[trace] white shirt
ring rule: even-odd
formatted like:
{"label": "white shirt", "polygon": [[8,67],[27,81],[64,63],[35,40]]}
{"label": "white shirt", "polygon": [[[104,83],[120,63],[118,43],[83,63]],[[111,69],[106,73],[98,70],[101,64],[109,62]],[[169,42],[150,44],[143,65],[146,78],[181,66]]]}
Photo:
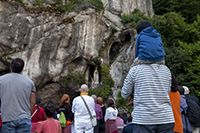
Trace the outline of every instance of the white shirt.
{"label": "white shirt", "polygon": [[[76,131],[79,132],[76,130],[80,130],[83,131],[88,129],[93,128],[91,123],[90,116],[90,115],[81,97],[81,96],[80,96],[76,97],[73,101],[72,106],[72,111],[74,114],[75,123],[74,121],[75,127],[75,133]],[[95,108],[94,99],[91,97],[87,95],[82,95],[82,98],[83,97],[86,102],[91,113],[91,114],[96,116],[95,112]]]}
{"label": "white shirt", "polygon": [[115,120],[116,119],[118,114],[118,111],[115,107],[115,109],[111,107],[109,107],[106,109],[105,118],[104,116],[105,123],[108,119],[111,120]]}

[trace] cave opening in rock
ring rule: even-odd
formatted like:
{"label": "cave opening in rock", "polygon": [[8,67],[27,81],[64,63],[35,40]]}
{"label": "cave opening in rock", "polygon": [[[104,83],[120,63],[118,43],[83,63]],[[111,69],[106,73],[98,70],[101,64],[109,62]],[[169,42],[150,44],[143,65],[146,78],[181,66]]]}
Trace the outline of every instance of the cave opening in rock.
{"label": "cave opening in rock", "polygon": [[111,63],[114,59],[115,61],[115,59],[119,53],[121,47],[119,42],[114,42],[111,47],[110,50],[110,55],[109,53],[110,57],[110,58]]}
{"label": "cave opening in rock", "polygon": [[125,33],[127,34],[123,34],[119,37],[121,41],[117,42],[114,42],[111,47],[110,50],[109,57],[110,55],[110,62],[112,63],[118,55],[120,53],[120,49],[126,44],[131,41],[131,37],[132,38],[130,34],[131,33]]}

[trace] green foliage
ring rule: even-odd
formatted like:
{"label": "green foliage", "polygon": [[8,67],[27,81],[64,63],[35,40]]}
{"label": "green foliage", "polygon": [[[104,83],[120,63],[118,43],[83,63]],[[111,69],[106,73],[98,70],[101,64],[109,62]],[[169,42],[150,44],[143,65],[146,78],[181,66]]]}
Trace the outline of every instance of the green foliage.
{"label": "green foliage", "polygon": [[113,34],[119,31],[114,27],[111,26],[111,34]]}
{"label": "green foliage", "polygon": [[178,41],[190,42],[194,42],[198,40],[199,40],[199,35],[196,33],[195,28],[185,22],[184,23],[184,19],[180,14],[173,12],[169,12],[153,20],[152,25],[153,23],[155,30],[156,28],[161,35],[162,35],[162,39],[166,47],[176,46],[180,45],[178,43]]}
{"label": "green foliage", "polygon": [[20,3],[23,4],[24,4],[23,1],[24,0],[15,0],[15,1]]}
{"label": "green foliage", "polygon": [[108,66],[104,64],[105,65],[102,65],[101,69],[101,73],[102,77],[105,77],[110,76],[109,71],[109,66]]}
{"label": "green foliage", "polygon": [[124,108],[128,109],[128,113],[130,113],[132,111],[133,107],[134,106],[129,105],[129,106],[126,105],[128,102],[130,98],[124,99],[123,97],[122,99],[121,92],[122,91],[119,91],[118,96],[116,101],[117,105],[117,108]]}
{"label": "green foliage", "polygon": [[79,86],[83,84],[84,82],[85,84],[85,75],[80,73],[81,72],[76,72],[78,73],[68,73],[68,75],[63,79],[65,80],[63,80],[65,85],[67,86],[71,86],[70,85],[74,86],[78,85]]}
{"label": "green foliage", "polygon": [[95,10],[97,11],[104,10],[104,5],[101,0],[85,0],[95,6]]}
{"label": "green foliage", "polygon": [[42,6],[42,5],[44,2],[44,0],[36,0],[35,3],[35,5]]}
{"label": "green foliage", "polygon": [[132,27],[135,28],[136,28],[136,25],[141,21],[145,20],[149,20],[150,18],[144,15],[144,13],[142,13],[139,9],[135,9],[132,13],[133,14],[127,15],[125,15],[125,14],[121,16],[122,22],[122,23],[126,24],[127,23],[132,23]]}
{"label": "green foliage", "polygon": [[60,11],[61,12],[69,11],[75,9],[75,5],[82,2],[80,1],[82,0],[70,0],[70,2],[63,3],[63,0],[58,0],[56,4],[56,10]]}
{"label": "green foliage", "polygon": [[110,88],[114,87],[114,82],[110,74],[109,73],[109,66],[108,66],[104,64],[101,68],[101,75],[103,79],[103,83],[101,87],[101,88],[94,89],[89,91],[89,95],[96,94],[94,95],[99,96],[103,98],[108,98],[108,97],[111,93],[112,89]]}
{"label": "green foliage", "polygon": [[186,72],[186,76],[188,77],[187,80],[187,85],[190,86],[190,92],[191,92],[195,95],[196,95],[200,96],[199,93],[200,95],[200,88],[199,90],[200,82],[200,64],[199,66],[200,62],[200,41],[195,42],[197,43],[190,43],[178,42],[180,43],[180,47],[183,53],[184,53],[189,57],[187,66],[185,66],[183,67]]}
{"label": "green foliage", "polygon": [[200,1],[198,0],[191,0],[193,1],[189,0],[153,0],[153,5],[155,13],[155,14],[160,15],[167,14],[165,13],[171,12],[175,12],[180,13],[182,17],[184,17],[187,23],[191,23],[195,20],[197,19],[197,15],[200,14],[200,10],[199,9],[200,5]]}

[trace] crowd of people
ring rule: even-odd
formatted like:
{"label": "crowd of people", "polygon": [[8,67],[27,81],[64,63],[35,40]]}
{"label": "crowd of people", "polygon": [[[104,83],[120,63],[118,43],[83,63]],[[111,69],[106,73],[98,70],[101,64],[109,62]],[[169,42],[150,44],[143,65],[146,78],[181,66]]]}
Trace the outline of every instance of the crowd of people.
{"label": "crowd of people", "polygon": [[63,95],[60,101],[59,107],[57,110],[55,104],[51,100],[43,107],[40,106],[41,101],[40,97],[36,97],[36,89],[33,81],[21,74],[24,67],[24,61],[19,58],[12,60],[10,67],[11,73],[0,76],[1,119],[2,123],[1,128],[1,133],[74,133],[175,133],[199,133],[200,121],[200,106],[199,99],[189,94],[189,88],[186,86],[180,86],[175,76],[165,64],[164,55],[165,57],[165,52],[163,48],[162,41],[160,34],[154,29],[152,24],[148,21],[143,21],[138,24],[136,28],[138,35],[136,38],[136,43],[134,49],[135,59],[125,79],[121,92],[121,96],[124,98],[134,97],[132,115],[127,116],[126,112],[121,113],[116,106],[115,99],[109,98],[104,106],[102,98],[95,95],[88,96],[89,89],[87,84],[82,84],[80,87],[80,96],[75,97],[71,103],[69,94]]}

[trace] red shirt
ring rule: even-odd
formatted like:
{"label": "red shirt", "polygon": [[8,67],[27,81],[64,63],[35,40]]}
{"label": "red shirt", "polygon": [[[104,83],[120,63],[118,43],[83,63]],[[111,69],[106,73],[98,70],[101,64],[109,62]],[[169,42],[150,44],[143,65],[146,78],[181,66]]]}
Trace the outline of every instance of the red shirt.
{"label": "red shirt", "polygon": [[41,107],[39,107],[39,119],[38,116],[38,112],[36,110],[37,108],[37,106],[35,106],[33,113],[36,111],[36,112],[33,117],[32,116],[31,122],[37,122],[42,121],[46,119],[44,109]]}
{"label": "red shirt", "polygon": [[50,119],[48,119],[40,123],[36,130],[34,130],[38,133],[58,133],[59,131],[60,130],[61,130],[60,122],[59,121],[52,118]]}

